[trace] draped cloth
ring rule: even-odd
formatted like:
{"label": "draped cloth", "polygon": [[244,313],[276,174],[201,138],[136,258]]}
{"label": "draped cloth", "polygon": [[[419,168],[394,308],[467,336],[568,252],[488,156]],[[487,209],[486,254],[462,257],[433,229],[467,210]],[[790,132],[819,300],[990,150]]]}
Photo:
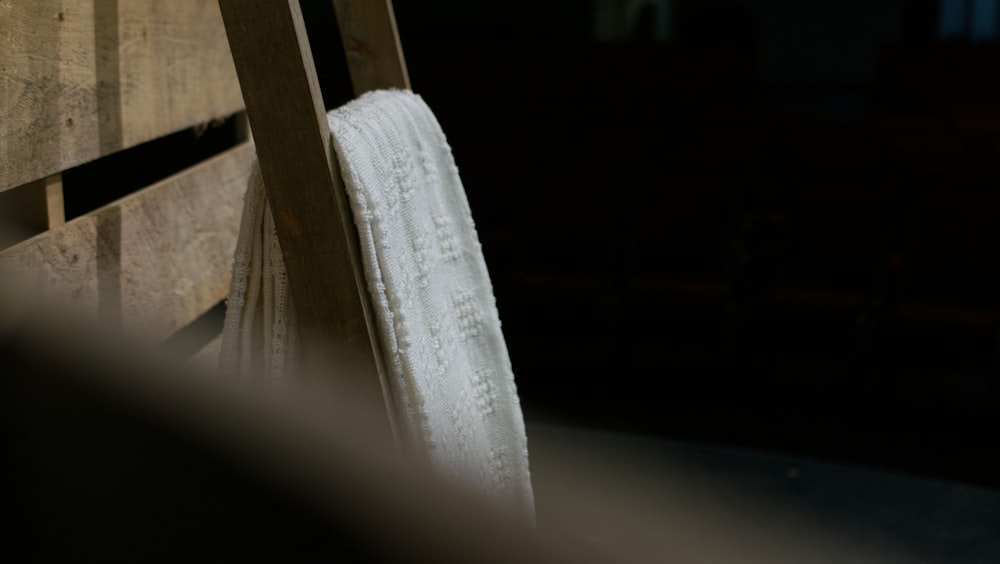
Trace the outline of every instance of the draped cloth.
{"label": "draped cloth", "polygon": [[[434,115],[419,96],[404,90],[372,91],[327,115],[360,243],[363,266],[387,366],[396,415],[409,439],[425,447],[436,470],[494,499],[515,512],[533,521],[533,503],[525,428],[510,361],[501,328],[491,284],[463,186],[447,140]],[[255,163],[245,200],[222,346],[222,365],[237,372],[263,372],[271,384],[283,386],[292,373],[297,340],[295,319],[285,271],[259,168]]]}

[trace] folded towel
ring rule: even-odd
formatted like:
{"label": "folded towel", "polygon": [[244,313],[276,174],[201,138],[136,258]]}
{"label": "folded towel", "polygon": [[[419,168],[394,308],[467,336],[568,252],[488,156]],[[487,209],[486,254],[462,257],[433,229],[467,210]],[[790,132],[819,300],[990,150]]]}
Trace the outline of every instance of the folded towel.
{"label": "folded towel", "polygon": [[[410,435],[426,448],[435,467],[449,477],[457,478],[533,520],[533,504],[525,431],[517,392],[490,281],[462,183],[449,146],[437,120],[421,98],[405,90],[371,92],[327,115],[360,242],[364,269],[390,376],[396,414]],[[266,368],[271,381],[281,384],[290,368],[297,336],[286,277],[260,173],[255,167],[247,193],[223,340],[222,363],[237,370]]]}

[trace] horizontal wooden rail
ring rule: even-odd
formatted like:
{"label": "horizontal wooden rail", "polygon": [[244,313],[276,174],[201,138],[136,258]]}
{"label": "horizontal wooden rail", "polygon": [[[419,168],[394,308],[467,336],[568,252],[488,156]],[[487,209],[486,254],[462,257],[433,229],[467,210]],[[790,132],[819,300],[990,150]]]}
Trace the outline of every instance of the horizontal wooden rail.
{"label": "horizontal wooden rail", "polygon": [[186,0],[166,3],[161,0],[33,0],[29,1],[0,1],[0,191],[32,182],[108,154],[241,110],[243,102],[216,0]]}
{"label": "horizontal wooden rail", "polygon": [[247,180],[255,150],[251,143],[245,143],[196,166],[88,214],[0,252],[0,268],[30,277],[36,284],[139,337],[157,343],[203,314],[228,295],[234,250]]}

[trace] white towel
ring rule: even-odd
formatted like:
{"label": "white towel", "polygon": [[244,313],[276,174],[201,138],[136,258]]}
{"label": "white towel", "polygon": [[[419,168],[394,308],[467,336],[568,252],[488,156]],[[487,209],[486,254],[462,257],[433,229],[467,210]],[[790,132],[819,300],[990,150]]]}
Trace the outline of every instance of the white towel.
{"label": "white towel", "polygon": [[[534,512],[525,430],[518,396],[488,274],[462,183],[448,144],[435,117],[420,97],[404,90],[371,92],[327,115],[360,241],[365,274],[375,310],[378,330],[387,358],[393,395],[399,399],[398,418],[425,446],[436,469],[490,496],[531,520]],[[287,294],[287,281],[260,175],[255,166],[246,200],[227,314],[222,355],[224,365],[235,369],[266,366],[272,381],[281,382],[289,369],[295,338],[291,303]]]}
{"label": "white towel", "polygon": [[247,378],[264,375],[269,378],[268,384],[282,386],[286,373],[294,372],[293,362],[298,336],[295,314],[287,287],[287,277],[272,215],[267,199],[259,165],[254,161],[249,179],[234,257],[234,262],[220,354],[220,364],[226,371]]}

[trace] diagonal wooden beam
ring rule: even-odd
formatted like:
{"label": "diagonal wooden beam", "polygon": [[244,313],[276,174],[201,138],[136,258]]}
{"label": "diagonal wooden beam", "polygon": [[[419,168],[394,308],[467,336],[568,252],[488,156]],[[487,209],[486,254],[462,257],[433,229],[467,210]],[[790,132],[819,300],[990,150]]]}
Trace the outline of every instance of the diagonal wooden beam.
{"label": "diagonal wooden beam", "polygon": [[219,0],[220,7],[247,110],[289,280],[289,284],[302,335],[307,370],[320,372],[323,382],[339,390],[359,394],[359,400],[386,411],[386,419],[393,430],[390,389],[387,385],[379,340],[372,338],[377,330],[360,258],[360,247],[331,140],[313,60],[298,0]]}
{"label": "diagonal wooden beam", "polygon": [[332,0],[334,5],[355,93],[359,96],[367,91],[389,88],[410,89],[410,82],[400,41],[391,0]]}

